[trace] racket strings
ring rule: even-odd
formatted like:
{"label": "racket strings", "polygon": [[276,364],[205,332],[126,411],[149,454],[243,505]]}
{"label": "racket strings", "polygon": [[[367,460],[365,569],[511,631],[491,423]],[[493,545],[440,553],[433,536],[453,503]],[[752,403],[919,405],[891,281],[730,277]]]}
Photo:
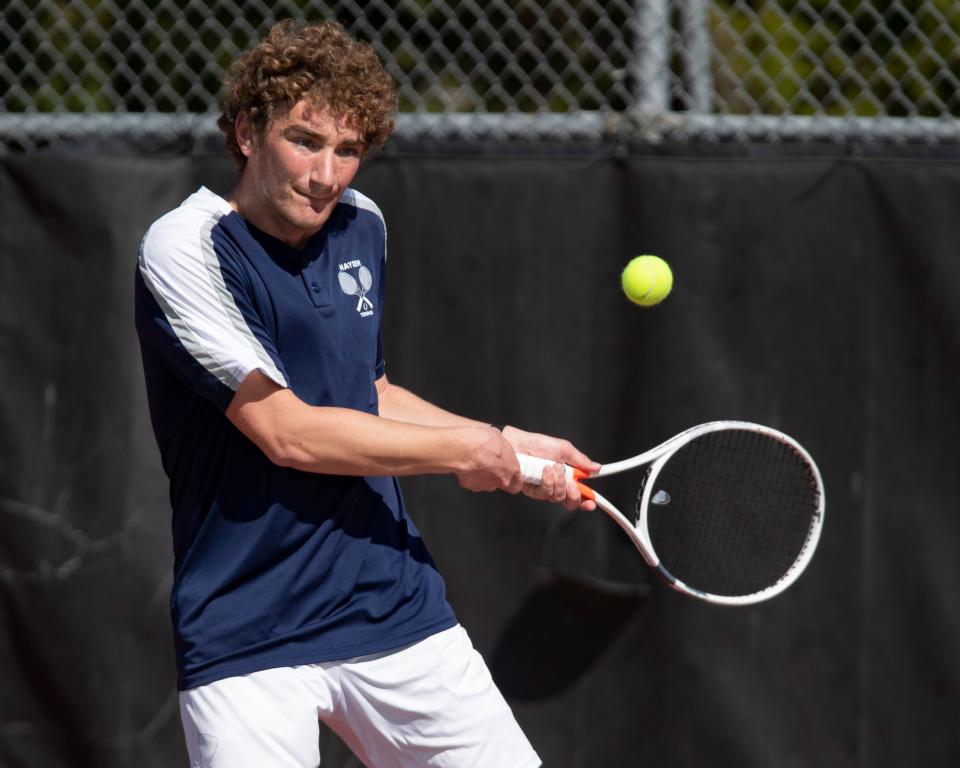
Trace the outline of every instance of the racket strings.
{"label": "racket strings", "polygon": [[673,577],[698,590],[717,595],[749,595],[766,589],[788,575],[807,547],[818,511],[817,485],[807,461],[789,445],[767,435],[746,430],[723,430],[702,435],[678,449],[655,475],[651,496],[663,489],[671,500],[665,505],[649,505],[647,524],[651,542],[663,568]]}

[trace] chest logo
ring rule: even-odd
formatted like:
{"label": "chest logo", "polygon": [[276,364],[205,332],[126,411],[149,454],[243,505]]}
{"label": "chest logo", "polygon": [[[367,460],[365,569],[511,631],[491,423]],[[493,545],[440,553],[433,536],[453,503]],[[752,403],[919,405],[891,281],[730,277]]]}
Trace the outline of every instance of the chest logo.
{"label": "chest logo", "polygon": [[[344,294],[358,298],[356,309],[363,318],[373,314],[374,305],[367,295],[372,287],[372,275],[369,269],[356,261],[339,264],[338,281]],[[359,265],[355,276],[348,270]]]}

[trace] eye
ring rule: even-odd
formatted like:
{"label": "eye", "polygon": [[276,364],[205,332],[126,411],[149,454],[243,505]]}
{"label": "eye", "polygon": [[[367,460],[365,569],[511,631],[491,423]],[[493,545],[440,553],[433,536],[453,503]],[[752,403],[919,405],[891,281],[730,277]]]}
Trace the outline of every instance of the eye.
{"label": "eye", "polygon": [[291,143],[310,150],[315,150],[319,148],[317,141],[311,137],[299,135],[301,136],[294,136],[290,138]]}
{"label": "eye", "polygon": [[338,148],[338,153],[340,156],[349,158],[358,157],[362,154],[362,148],[357,145],[348,145]]}

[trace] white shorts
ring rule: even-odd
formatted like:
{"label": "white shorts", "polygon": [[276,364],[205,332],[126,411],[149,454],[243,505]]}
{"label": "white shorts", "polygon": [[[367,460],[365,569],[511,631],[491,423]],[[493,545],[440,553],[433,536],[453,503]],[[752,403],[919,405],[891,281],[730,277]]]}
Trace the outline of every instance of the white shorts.
{"label": "white shorts", "polygon": [[277,668],[224,679],[180,693],[180,712],[192,768],[317,768],[320,764],[318,719],[335,731],[367,767],[378,768],[450,767],[528,768],[542,764],[495,685],[485,664],[460,625],[396,651],[337,662]]}

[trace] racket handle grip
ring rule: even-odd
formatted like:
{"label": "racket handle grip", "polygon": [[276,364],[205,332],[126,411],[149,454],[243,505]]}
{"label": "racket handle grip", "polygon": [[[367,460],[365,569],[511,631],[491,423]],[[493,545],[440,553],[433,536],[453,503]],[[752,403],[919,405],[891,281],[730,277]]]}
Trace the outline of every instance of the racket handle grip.
{"label": "racket handle grip", "polygon": [[[525,454],[518,453],[517,456],[523,478],[525,482],[537,485],[542,484],[542,477],[544,471],[547,467],[559,463],[553,460],[546,459]],[[576,476],[574,468],[568,465],[563,465],[565,469],[565,473],[568,478],[573,478],[580,479]]]}
{"label": "racket handle grip", "polygon": [[[537,485],[542,484],[543,473],[546,468],[559,462],[551,460],[520,453],[517,457],[523,477],[525,482]],[[566,477],[575,480],[583,498],[592,500],[596,498],[594,491],[580,481],[590,476],[588,472],[563,464]]]}

